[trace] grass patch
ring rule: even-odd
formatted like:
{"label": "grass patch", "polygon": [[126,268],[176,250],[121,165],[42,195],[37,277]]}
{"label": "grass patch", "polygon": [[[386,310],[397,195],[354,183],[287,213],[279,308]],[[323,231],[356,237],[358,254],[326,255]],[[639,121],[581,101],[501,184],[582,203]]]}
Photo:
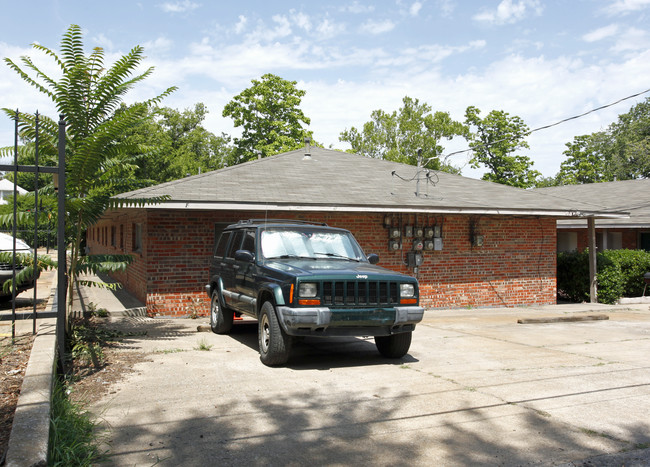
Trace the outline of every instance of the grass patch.
{"label": "grass patch", "polygon": [[169,354],[184,352],[187,351],[186,349],[176,348],[174,348],[172,349],[155,350],[154,352],[156,353]]}
{"label": "grass patch", "polygon": [[49,466],[91,466],[106,459],[106,454],[101,452],[99,448],[99,440],[97,434],[97,423],[91,413],[86,410],[81,404],[72,402],[68,396],[65,383],[57,380],[53,392],[50,426],[49,453]]}

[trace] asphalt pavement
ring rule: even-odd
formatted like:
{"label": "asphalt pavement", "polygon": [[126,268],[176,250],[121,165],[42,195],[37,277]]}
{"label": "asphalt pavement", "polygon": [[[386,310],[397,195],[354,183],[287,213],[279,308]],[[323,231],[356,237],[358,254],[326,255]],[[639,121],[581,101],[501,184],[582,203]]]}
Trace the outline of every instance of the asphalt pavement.
{"label": "asphalt pavement", "polygon": [[[207,319],[165,319],[144,317],[137,303],[124,315],[123,301],[97,295],[87,298],[112,312],[111,326],[136,333],[124,339],[121,352],[143,352],[147,357],[91,408],[104,420],[106,445],[111,454],[108,465],[187,465],[388,465],[395,466],[432,465],[650,465],[650,310],[647,304],[618,306],[584,304],[498,309],[429,310],[414,332],[410,353],[399,361],[381,358],[371,338],[308,338],[297,344],[286,367],[268,368],[259,361],[255,320],[237,322],[230,336],[196,331],[207,326]],[[518,320],[534,318],[543,322],[519,325]]]}

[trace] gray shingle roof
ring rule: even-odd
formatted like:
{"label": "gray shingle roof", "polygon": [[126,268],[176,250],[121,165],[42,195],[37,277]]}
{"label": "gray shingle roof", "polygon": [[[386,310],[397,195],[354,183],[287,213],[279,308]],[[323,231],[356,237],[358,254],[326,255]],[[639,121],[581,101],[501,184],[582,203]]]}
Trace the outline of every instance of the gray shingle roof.
{"label": "gray shingle roof", "polygon": [[171,200],[152,207],[167,208],[216,209],[318,210],[329,211],[362,211],[513,214],[554,216],[559,217],[605,214],[602,207],[589,202],[579,202],[536,190],[525,190],[441,172],[423,170],[413,166],[326,149],[313,147],[310,158],[305,158],[302,149],[118,195],[117,198],[130,199],[167,195]]}
{"label": "gray shingle roof", "polygon": [[[630,213],[630,217],[626,219],[615,219],[599,220],[598,226],[639,227],[650,227],[650,179],[642,179],[640,180],[633,180],[577,185],[570,185],[537,189],[540,193],[553,195],[577,200],[583,202],[593,202],[603,206],[612,211],[625,211]],[[565,226],[576,225],[583,226],[584,222],[562,221],[560,225]]]}

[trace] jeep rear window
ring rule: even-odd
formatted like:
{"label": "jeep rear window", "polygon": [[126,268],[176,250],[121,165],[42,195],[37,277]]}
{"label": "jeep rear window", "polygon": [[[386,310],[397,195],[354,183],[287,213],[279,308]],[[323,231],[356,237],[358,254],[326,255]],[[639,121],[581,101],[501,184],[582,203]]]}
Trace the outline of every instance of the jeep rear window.
{"label": "jeep rear window", "polygon": [[240,230],[239,230],[234,233],[234,234],[233,238],[228,249],[228,252],[226,256],[229,258],[234,258],[235,254],[236,251],[240,249],[240,246],[242,242],[242,238],[244,234],[244,232]]}
{"label": "jeep rear window", "polygon": [[231,235],[231,232],[226,232],[221,235],[221,236],[215,250],[214,256],[217,257],[223,257],[225,253],[227,244],[229,239]]}
{"label": "jeep rear window", "polygon": [[366,260],[360,248],[351,234],[344,231],[324,231],[309,229],[267,229],[261,233],[261,254],[266,259],[292,257],[319,259],[326,258],[358,260]]}

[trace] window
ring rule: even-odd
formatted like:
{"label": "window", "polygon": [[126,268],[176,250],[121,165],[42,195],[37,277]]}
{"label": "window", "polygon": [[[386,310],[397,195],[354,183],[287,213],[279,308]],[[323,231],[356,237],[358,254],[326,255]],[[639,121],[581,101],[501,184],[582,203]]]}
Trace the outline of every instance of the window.
{"label": "window", "polygon": [[597,249],[598,251],[609,250],[622,249],[622,232],[617,232],[603,231],[601,232],[597,232],[596,237]]}
{"label": "window", "polygon": [[639,244],[639,248],[650,252],[650,232],[642,232],[641,234],[640,232]]}
{"label": "window", "polygon": [[232,233],[231,232],[227,232],[222,234],[218,242],[214,252],[214,256],[217,257],[223,258],[225,254],[227,245]]}
{"label": "window", "polygon": [[116,226],[111,226],[111,245],[112,247],[116,247],[117,246],[116,241]]}
{"label": "window", "polygon": [[119,248],[122,250],[124,250],[124,225],[122,224],[120,224],[120,231],[119,236],[120,234],[120,239]]}
{"label": "window", "polygon": [[[223,231],[230,223],[223,222],[219,222],[214,224],[214,232],[213,251],[216,257],[216,253],[217,243],[218,242]],[[223,256],[224,251],[220,256]],[[227,245],[224,245],[224,249],[225,247]]]}
{"label": "window", "polygon": [[250,252],[254,255],[255,255],[255,231],[251,230],[247,230],[245,234],[243,241],[242,250],[246,250]]}
{"label": "window", "polygon": [[230,258],[234,258],[235,252],[240,249],[240,247],[244,235],[244,231],[240,230],[236,231],[231,242],[227,252],[226,257]]}
{"label": "window", "polygon": [[133,223],[132,228],[133,232],[132,233],[132,251],[137,252],[142,252],[142,224],[138,223],[138,224]]}
{"label": "window", "polygon": [[577,250],[577,232],[559,231],[557,235],[557,252],[569,252]]}

